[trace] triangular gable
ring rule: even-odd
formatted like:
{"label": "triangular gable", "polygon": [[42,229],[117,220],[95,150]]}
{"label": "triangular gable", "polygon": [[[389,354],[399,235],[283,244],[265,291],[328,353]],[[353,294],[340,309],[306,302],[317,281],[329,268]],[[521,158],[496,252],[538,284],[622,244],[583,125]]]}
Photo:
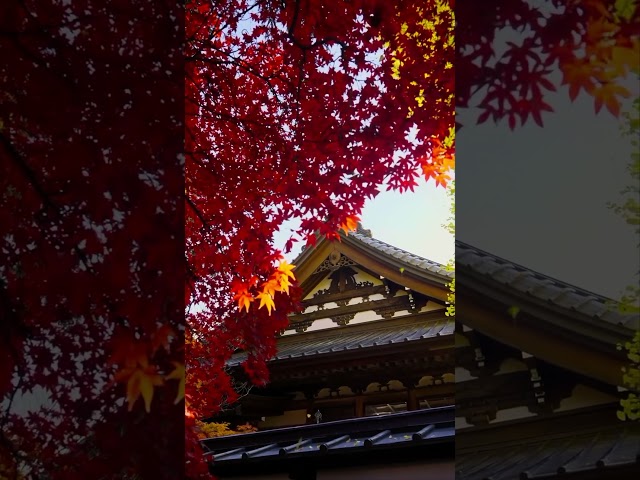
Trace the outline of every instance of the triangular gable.
{"label": "triangular gable", "polygon": [[453,273],[447,271],[444,266],[402,250],[362,234],[355,233],[347,235],[342,234],[339,241],[330,241],[324,238],[320,239],[315,247],[305,249],[294,262],[296,277],[303,289],[305,297],[326,276],[320,274],[323,265],[329,265],[333,262],[347,262],[352,265],[356,265],[378,278],[383,277],[390,281],[419,293],[444,302],[449,291],[447,285],[453,277]]}
{"label": "triangular gable", "polygon": [[294,262],[296,276],[303,290],[303,312],[290,316],[291,323],[285,335],[327,328],[402,316],[418,314],[445,309],[448,287],[452,274],[441,265],[362,234],[341,235],[340,241],[319,240],[318,244],[302,252]]}

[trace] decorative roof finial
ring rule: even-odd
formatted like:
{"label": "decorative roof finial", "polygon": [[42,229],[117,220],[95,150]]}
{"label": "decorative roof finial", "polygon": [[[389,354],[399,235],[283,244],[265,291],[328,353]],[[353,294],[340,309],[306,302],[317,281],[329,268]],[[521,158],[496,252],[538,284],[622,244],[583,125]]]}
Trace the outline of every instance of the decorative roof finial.
{"label": "decorative roof finial", "polygon": [[364,229],[361,222],[358,222],[357,226],[356,233],[372,238],[372,235],[371,230],[367,229]]}

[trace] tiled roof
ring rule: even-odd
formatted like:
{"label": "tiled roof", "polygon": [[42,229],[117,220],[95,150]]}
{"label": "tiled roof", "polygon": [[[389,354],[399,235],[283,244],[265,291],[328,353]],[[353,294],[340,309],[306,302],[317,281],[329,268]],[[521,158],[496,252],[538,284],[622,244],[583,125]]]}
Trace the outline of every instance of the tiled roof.
{"label": "tiled roof", "polygon": [[498,257],[456,240],[456,268],[459,275],[466,269],[503,285],[507,285],[519,292],[568,310],[572,310],[592,318],[597,318],[609,323],[626,327],[635,330],[640,328],[640,314],[623,314],[612,308],[612,301],[607,298],[554,279]]}
{"label": "tiled roof", "polygon": [[451,278],[453,277],[453,272],[446,269],[443,265],[398,248],[376,239],[360,233],[350,233],[347,238],[352,238],[376,250],[392,257],[397,260],[411,266],[417,267],[439,275],[445,276]]}
{"label": "tiled roof", "polygon": [[[373,328],[371,322],[364,324],[336,328],[282,337],[278,342],[278,352],[272,360],[282,360],[315,355],[320,355],[349,350],[359,350],[384,345],[389,345],[420,340],[442,336],[453,335],[455,327],[455,321],[449,317],[445,317],[438,320],[418,320],[400,325],[395,324]],[[234,355],[228,365],[237,365],[246,359],[246,353],[239,353]]]}
{"label": "tiled roof", "polygon": [[491,450],[478,450],[467,454],[456,452],[456,480],[496,480],[557,478],[556,475],[593,471],[600,471],[603,478],[607,478],[608,469],[625,466],[630,467],[635,465],[640,472],[640,432],[639,428],[623,430],[618,426],[607,432],[574,435],[553,439],[541,439],[509,447],[495,448]]}
{"label": "tiled roof", "polygon": [[455,432],[453,407],[442,407],[429,410],[413,411],[375,417],[368,417],[292,427],[216,438],[206,439],[201,441],[209,455],[214,455],[214,464],[246,463],[291,458],[314,457],[330,454],[355,453],[363,451],[375,451],[407,445],[431,445],[453,441]]}

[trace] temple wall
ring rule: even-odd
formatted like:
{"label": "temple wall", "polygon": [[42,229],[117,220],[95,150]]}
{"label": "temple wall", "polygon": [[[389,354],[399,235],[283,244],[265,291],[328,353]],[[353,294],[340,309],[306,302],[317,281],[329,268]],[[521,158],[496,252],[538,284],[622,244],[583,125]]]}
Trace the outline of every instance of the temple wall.
{"label": "temple wall", "polygon": [[332,470],[322,470],[317,473],[317,480],[390,480],[394,479],[411,480],[454,480],[455,476],[455,464],[451,461],[447,462],[416,462],[397,464],[383,465],[385,466],[378,465],[344,468]]}

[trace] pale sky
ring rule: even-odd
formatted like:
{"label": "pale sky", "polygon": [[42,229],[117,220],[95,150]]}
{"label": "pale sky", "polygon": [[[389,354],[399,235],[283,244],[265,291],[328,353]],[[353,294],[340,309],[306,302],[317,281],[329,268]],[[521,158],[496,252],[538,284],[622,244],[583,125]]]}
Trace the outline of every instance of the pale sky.
{"label": "pale sky", "polygon": [[[401,194],[396,192],[381,192],[375,199],[367,201],[360,219],[364,228],[371,230],[373,237],[397,247],[431,260],[444,264],[452,259],[454,251],[454,238],[441,226],[448,222],[449,212],[449,201],[445,188],[435,186],[434,180],[428,182],[422,181],[415,191]],[[275,245],[282,250],[288,237],[291,224],[285,224],[275,237]],[[285,257],[291,262],[298,254],[301,248],[300,243],[294,244],[294,250]]]}
{"label": "pale sky", "polygon": [[640,255],[637,248],[638,240],[632,228],[607,207],[607,202],[620,200],[619,191],[632,182],[626,166],[630,159],[630,144],[620,136],[620,122],[603,109],[597,117],[594,112],[593,99],[583,94],[571,105],[565,89],[550,102],[557,112],[543,114],[544,129],[532,122],[512,132],[504,125],[497,127],[490,122],[476,127],[477,110],[458,111],[458,117],[464,125],[457,135],[456,236],[460,240],[547,275],[605,296],[618,298],[625,285],[637,284]]}

